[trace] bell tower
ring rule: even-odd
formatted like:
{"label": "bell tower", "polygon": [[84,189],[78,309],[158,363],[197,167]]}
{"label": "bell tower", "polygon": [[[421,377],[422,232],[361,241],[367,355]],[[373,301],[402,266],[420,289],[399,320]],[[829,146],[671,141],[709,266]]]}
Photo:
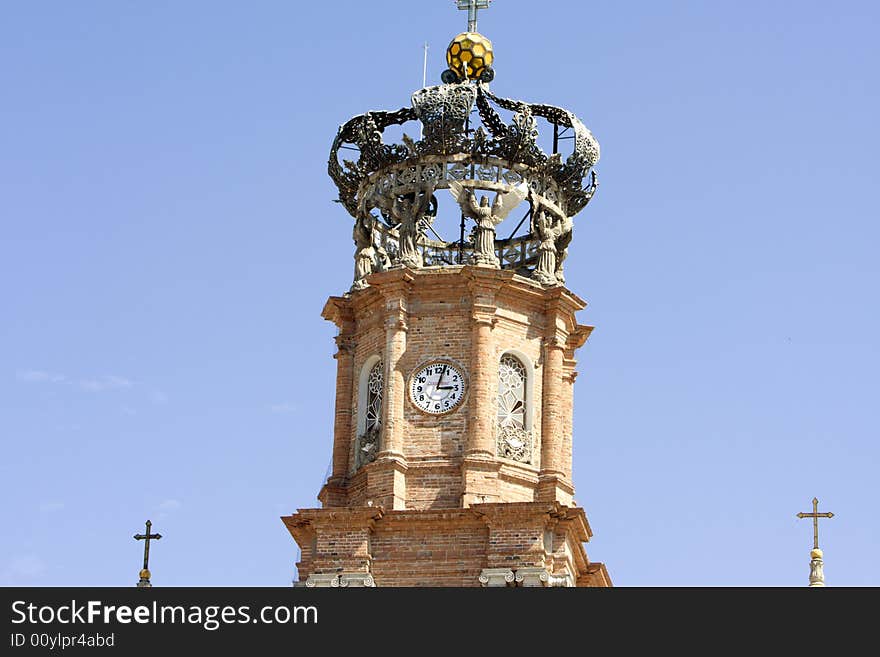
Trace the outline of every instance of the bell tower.
{"label": "bell tower", "polygon": [[[328,299],[321,316],[338,326],[336,388],[332,472],[318,495],[322,508],[301,509],[282,520],[301,549],[300,586],[611,586],[605,565],[590,561],[584,548],[592,533],[584,511],[572,499],[572,409],[577,349],[586,342],[593,327],[579,324],[575,315],[587,304],[564,286],[564,262],[569,253],[575,216],[587,206],[597,189],[598,142],[579,119],[564,108],[506,98],[492,92],[494,52],[491,41],[476,31],[476,11],[489,5],[485,0],[458,0],[459,8],[469,10],[469,30],[450,41],[441,84],[413,92],[410,105],[392,112],[371,110],[342,124],[331,147],[328,171],[339,191],[339,201],[353,218],[354,278],[350,291]],[[403,143],[385,143],[385,129],[403,125]],[[341,159],[340,154],[354,152],[357,160]],[[543,130],[549,149],[538,145]]]}

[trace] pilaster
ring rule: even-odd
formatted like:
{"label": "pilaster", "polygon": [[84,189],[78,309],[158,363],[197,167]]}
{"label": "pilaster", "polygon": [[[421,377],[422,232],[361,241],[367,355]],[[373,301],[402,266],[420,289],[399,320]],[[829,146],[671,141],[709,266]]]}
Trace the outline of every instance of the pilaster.
{"label": "pilaster", "polygon": [[469,425],[467,445],[462,464],[462,506],[466,507],[479,502],[493,502],[498,500],[497,480],[500,464],[496,458],[496,413],[495,402],[497,387],[496,347],[492,331],[497,321],[497,304],[496,295],[504,280],[497,270],[470,267],[467,271],[471,302],[472,337],[470,370]]}
{"label": "pilaster", "polygon": [[352,409],[351,400],[355,390],[354,353],[356,344],[355,337],[355,322],[347,299],[338,297],[330,297],[321,315],[338,326],[338,333],[335,339],[337,350],[333,357],[337,362],[336,387],[334,413],[334,431],[331,475],[317,497],[325,507],[344,505],[346,501],[345,486],[346,476],[349,469],[349,455],[350,433],[352,425]]}
{"label": "pilaster", "polygon": [[407,347],[408,317],[408,299],[414,273],[405,268],[374,274],[369,277],[369,284],[379,290],[384,301],[385,350],[384,354],[385,382],[382,415],[382,446],[368,473],[368,489],[379,503],[391,509],[406,509],[406,476],[407,464],[404,452],[405,427],[404,418],[404,407],[406,391],[405,375],[401,362]]}

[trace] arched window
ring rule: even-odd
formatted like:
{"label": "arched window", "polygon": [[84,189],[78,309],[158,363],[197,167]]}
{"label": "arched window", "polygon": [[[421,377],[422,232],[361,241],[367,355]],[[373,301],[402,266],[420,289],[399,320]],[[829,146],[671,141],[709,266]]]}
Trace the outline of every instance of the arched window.
{"label": "arched window", "polygon": [[355,442],[354,457],[354,466],[355,470],[374,460],[380,446],[383,392],[384,386],[384,365],[380,357],[373,357],[367,361],[363,369],[359,388],[358,423],[358,434]]}
{"label": "arched window", "polygon": [[521,359],[507,352],[501,358],[499,365],[497,406],[497,445],[496,454],[501,457],[530,464],[532,458],[532,442],[530,428],[529,389],[529,379],[527,369]]}

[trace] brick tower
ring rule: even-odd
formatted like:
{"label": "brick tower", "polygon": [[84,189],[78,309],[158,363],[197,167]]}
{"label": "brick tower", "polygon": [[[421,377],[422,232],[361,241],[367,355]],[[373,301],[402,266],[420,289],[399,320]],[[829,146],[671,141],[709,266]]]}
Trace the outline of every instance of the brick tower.
{"label": "brick tower", "polygon": [[[583,544],[592,536],[585,512],[572,501],[572,409],[576,350],[586,342],[592,328],[578,323],[575,314],[587,304],[564,286],[563,264],[570,246],[574,216],[587,206],[597,187],[598,142],[576,116],[561,108],[498,97],[488,87],[494,76],[492,42],[475,31],[477,1],[459,2],[472,12],[468,30],[451,41],[441,85],[427,87],[412,94],[412,105],[393,112],[369,112],[344,123],[333,142],[328,170],[339,190],[339,200],[354,219],[355,275],[349,292],[329,299],[321,316],[337,325],[337,371],[332,472],[319,494],[322,508],[302,509],[282,520],[301,549],[300,585],[311,586],[611,586],[605,565],[589,561]],[[412,123],[422,138],[389,145],[382,140],[386,127]],[[442,217],[453,216],[458,235],[441,237]],[[553,146],[549,154],[539,146],[539,122]],[[357,150],[358,161],[340,161],[340,148]],[[570,154],[559,153],[562,141],[572,146]],[[502,118],[499,108],[513,115],[509,123]]]}

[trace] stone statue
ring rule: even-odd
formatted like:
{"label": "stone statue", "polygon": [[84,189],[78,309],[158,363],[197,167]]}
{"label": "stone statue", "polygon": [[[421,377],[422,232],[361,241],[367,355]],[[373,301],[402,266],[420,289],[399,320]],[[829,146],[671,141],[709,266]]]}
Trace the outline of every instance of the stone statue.
{"label": "stone statue", "polygon": [[565,282],[563,264],[568,255],[568,247],[572,239],[573,220],[569,217],[563,217],[560,236],[555,240],[556,262],[555,276],[558,282],[564,284]]}
{"label": "stone statue", "polygon": [[391,215],[395,224],[399,225],[399,265],[418,269],[423,266],[423,260],[418,248],[425,225],[424,217],[428,210],[433,193],[433,187],[429,186],[411,195],[399,196],[395,199],[391,209]]}
{"label": "stone statue", "polygon": [[539,241],[537,265],[531,276],[543,285],[553,285],[558,283],[556,274],[557,270],[557,242],[566,232],[568,236],[561,241],[564,248],[570,240],[571,228],[570,221],[541,201],[536,194],[530,191],[530,198],[532,205],[531,232]]}
{"label": "stone statue", "polygon": [[[557,263],[556,266],[555,276],[558,282],[564,284],[565,280],[563,268],[563,264],[568,255],[568,247],[572,239],[572,234],[573,222],[571,217],[566,216],[562,216],[562,232],[555,242]],[[599,184],[596,172],[592,170],[591,175],[591,183],[589,188],[586,193],[586,199],[584,205],[586,206],[594,196]]]}
{"label": "stone statue", "polygon": [[356,469],[374,460],[379,451],[381,432],[381,425],[378,421],[370,427],[366,432],[359,437],[356,445],[355,456],[355,463]]}
{"label": "stone statue", "polygon": [[487,196],[483,196],[478,204],[472,189],[464,187],[459,181],[451,180],[449,190],[461,208],[463,214],[476,222],[472,264],[499,268],[500,264],[495,253],[495,227],[527,196],[524,183],[507,193],[498,193],[490,208]]}
{"label": "stone statue", "polygon": [[373,234],[376,220],[374,216],[368,212],[363,212],[355,222],[352,235],[356,247],[354,280],[351,290],[358,290],[367,287],[366,277],[373,271],[376,256],[376,252],[373,243]]}

